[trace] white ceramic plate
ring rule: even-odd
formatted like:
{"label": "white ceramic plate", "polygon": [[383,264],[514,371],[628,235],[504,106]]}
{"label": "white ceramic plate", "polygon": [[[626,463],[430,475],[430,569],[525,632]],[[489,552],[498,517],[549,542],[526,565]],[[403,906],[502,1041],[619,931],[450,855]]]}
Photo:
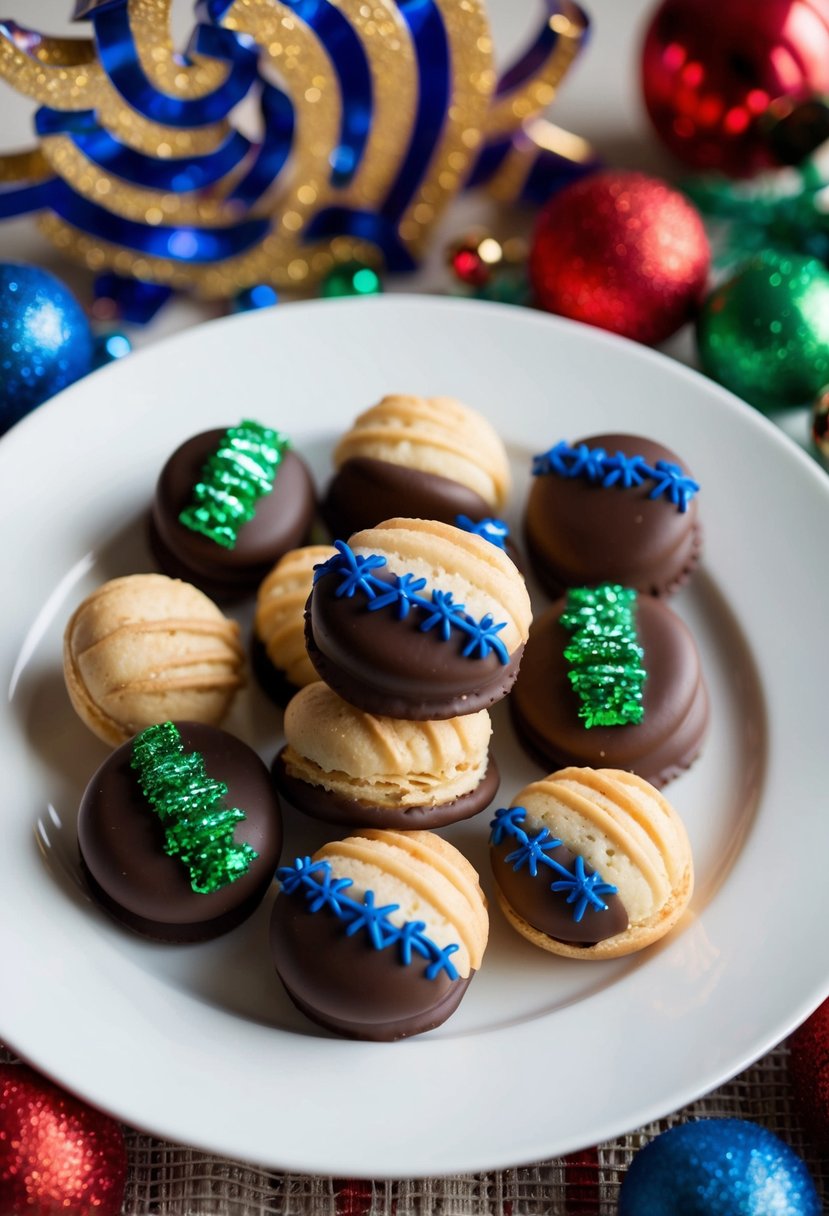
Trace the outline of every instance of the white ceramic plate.
{"label": "white ceramic plate", "polygon": [[[204,326],[94,375],[27,419],[0,443],[6,581],[0,659],[8,695],[0,708],[0,780],[5,791],[0,869],[0,1038],[64,1085],[142,1129],[229,1155],[296,1171],[380,1177],[485,1169],[538,1159],[606,1139],[674,1109],[739,1071],[792,1029],[829,991],[825,923],[829,910],[829,819],[825,804],[825,613],[829,598],[829,479],[763,418],[705,380],[652,352],[593,330],[518,309],[435,299],[394,298],[292,305]],[[692,915],[668,942],[631,959],[597,965],[552,958],[511,933],[495,908],[486,961],[456,1015],[440,1030],[399,1044],[373,1045],[325,1037],[293,1011],[271,969],[266,943],[270,900],[243,926],[219,941],[192,947],[155,946],[119,929],[90,903],[78,877],[74,824],[79,795],[106,751],[74,717],[63,689],[60,650],[62,627],[78,600],[110,576],[152,568],[144,544],[144,517],[157,473],[167,454],[190,433],[250,415],[286,429],[323,481],[332,440],[358,411],[386,391],[457,395],[491,417],[512,447],[517,481],[510,517],[518,523],[532,452],[599,430],[627,430],[653,436],[682,454],[700,480],[706,547],[703,567],[675,604],[698,638],[711,693],[712,722],[703,757],[667,791],[688,823],[699,874]],[[270,758],[280,741],[280,716],[254,688],[241,699],[229,724]],[[503,776],[499,806],[539,773],[516,745],[502,705],[496,715],[496,749]],[[486,877],[487,814],[450,832]],[[322,825],[292,824],[284,856],[291,857],[323,839]]]}

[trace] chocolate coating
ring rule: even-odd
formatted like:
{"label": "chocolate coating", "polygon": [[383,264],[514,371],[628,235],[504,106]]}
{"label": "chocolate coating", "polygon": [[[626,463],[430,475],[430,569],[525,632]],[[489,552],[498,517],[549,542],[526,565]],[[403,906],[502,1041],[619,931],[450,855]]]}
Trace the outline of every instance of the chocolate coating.
{"label": "chocolate coating", "polygon": [[93,776],[82,798],[78,820],[78,842],[82,866],[94,896],[114,917],[133,930],[161,941],[188,942],[206,940],[232,929],[254,911],[269,887],[281,852],[282,834],[280,808],[265,765],[248,745],[224,731],[196,722],[177,722],[185,751],[200,751],[208,774],[229,787],[224,805],[245,811],[246,819],[236,825],[235,840],[248,842],[259,854],[244,875],[216,891],[202,895],[193,891],[187,866],[164,852],[164,826],[140,789],[136,772],[130,767],[132,739],[114,751]]}
{"label": "chocolate coating", "polygon": [[275,667],[268,655],[265,645],[254,633],[250,645],[250,660],[253,673],[261,688],[274,703],[284,709],[299,689],[288,680],[284,671]]}
{"label": "chocolate coating", "polygon": [[[604,487],[585,478],[544,474],[534,477],[527,501],[524,524],[526,545],[531,564],[543,586],[555,599],[568,587],[594,585],[604,581],[617,582],[648,594],[660,595],[674,592],[688,577],[700,558],[701,538],[697,508],[698,496],[693,496],[684,514],[664,497],[649,499],[653,482],[626,488]],[[641,455],[652,468],[657,459],[672,462],[691,475],[684,463],[668,449],[648,439],[624,434],[603,434],[576,441],[592,448],[601,447],[610,454]]]}
{"label": "chocolate coating", "polygon": [[[629,918],[619,895],[608,894],[602,897],[607,906],[605,911],[588,906],[580,923],[573,918],[573,905],[567,903],[567,892],[553,892],[550,887],[560,876],[548,866],[539,865],[534,877],[526,866],[516,871],[506,857],[515,847],[515,840],[506,839],[490,847],[490,858],[495,881],[512,909],[538,930],[555,939],[570,944],[588,947],[624,932],[628,928]],[[550,857],[571,871],[576,855],[564,845],[548,853]],[[585,865],[585,873],[589,876],[593,871]]]}
{"label": "chocolate coating", "polygon": [[[420,630],[420,613],[413,610],[401,621],[392,607],[371,613],[360,595],[337,597],[338,577],[330,572],[316,582],[306,608],[306,645],[310,659],[323,680],[346,701],[369,713],[400,719],[437,720],[467,714],[493,705],[511,689],[518,672],[524,646],[518,648],[505,666],[492,651],[483,659],[464,657],[461,652],[468,639],[460,631],[442,642],[438,629]],[[378,579],[392,583],[394,575],[385,568],[371,572]]]}
{"label": "chocolate coating", "polygon": [[314,818],[327,822],[349,826],[398,830],[430,830],[472,817],[487,807],[495,797],[499,784],[499,773],[494,759],[491,755],[483,778],[475,789],[451,801],[429,805],[399,807],[380,805],[347,798],[320,785],[313,785],[288,773],[284,758],[284,747],[274,759],[271,772],[276,788],[293,806]]}
{"label": "chocolate coating", "polygon": [[151,511],[150,538],[154,553],[164,573],[192,582],[211,595],[235,591],[240,593],[257,586],[281,555],[305,542],[315,512],[315,492],[310,473],[301,458],[292,450],[286,451],[276,473],[272,491],[258,500],[253,518],[242,526],[233,549],[227,549],[179,522],[179,515],[191,501],[193,488],[199,480],[206,460],[217,447],[225,431],[219,428],[194,436],[179,447],[168,460],[160,474]]}
{"label": "chocolate coating", "polygon": [[385,520],[399,517],[433,519],[453,525],[457,514],[465,514],[476,521],[492,514],[492,506],[473,490],[451,479],[384,461],[362,457],[356,457],[344,462],[329,485],[320,510],[333,538],[343,538],[363,529],[373,527]]}
{"label": "chocolate coating", "polygon": [[451,981],[443,971],[433,980],[425,979],[426,962],[415,955],[409,966],[400,962],[396,946],[376,950],[364,933],[346,936],[344,924],[327,908],[312,914],[302,898],[281,892],[275,901],[271,921],[271,950],[276,970],[291,1000],[305,1015],[324,1027],[345,1036],[376,1041],[391,1041],[430,1030],[445,1021],[459,1004],[472,977]]}
{"label": "chocolate coating", "polygon": [[573,636],[558,621],[566,603],[562,598],[532,624],[525,652],[525,659],[509,703],[518,736],[529,752],[550,772],[569,765],[629,769],[659,788],[690,765],[700,750],[708,720],[708,700],[696,644],[686,625],[665,603],[641,594],[636,601],[636,627],[638,639],[644,650],[644,666],[648,674],[643,686],[643,720],[638,724],[586,728],[578,713],[580,701],[568,678],[570,666],[563,653]]}

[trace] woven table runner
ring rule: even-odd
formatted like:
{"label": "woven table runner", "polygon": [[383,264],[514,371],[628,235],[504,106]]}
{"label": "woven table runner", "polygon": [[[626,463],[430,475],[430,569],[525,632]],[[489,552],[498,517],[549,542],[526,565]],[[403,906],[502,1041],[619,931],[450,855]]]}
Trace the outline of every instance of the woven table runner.
{"label": "woven table runner", "polygon": [[[161,1140],[127,1129],[129,1169],[123,1216],[433,1216],[616,1216],[619,1188],[632,1155],[648,1141],[673,1124],[699,1118],[733,1117],[751,1120],[775,1132],[806,1160],[825,1206],[829,1206],[829,1156],[823,1155],[807,1130],[789,1076],[787,1043],[782,1044],[732,1081],[666,1119],[648,1125],[628,1135],[568,1157],[490,1173],[395,1181],[378,1181],[304,1176],[257,1168]],[[2,1061],[14,1058],[0,1048]]]}

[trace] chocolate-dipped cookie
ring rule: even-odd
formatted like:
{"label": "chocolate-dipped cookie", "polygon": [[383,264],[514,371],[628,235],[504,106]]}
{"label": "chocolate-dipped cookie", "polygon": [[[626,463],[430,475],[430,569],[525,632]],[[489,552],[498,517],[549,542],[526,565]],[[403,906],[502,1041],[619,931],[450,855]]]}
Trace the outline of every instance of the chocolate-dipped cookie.
{"label": "chocolate-dipped cookie", "polygon": [[522,577],[507,555],[484,539],[438,521],[393,519],[351,537],[349,544],[337,541],[338,556],[318,569],[306,614],[306,643],[311,660],[323,680],[348,702],[369,713],[392,718],[431,720],[455,717],[491,706],[508,692],[516,678],[531,618],[530,600]]}
{"label": "chocolate-dipped cookie", "polygon": [[675,591],[688,577],[700,558],[701,541],[696,494],[699,487],[685,464],[673,452],[652,440],[628,434],[600,434],[569,444],[562,442],[535,457],[533,470],[535,474],[526,505],[524,526],[527,549],[533,569],[550,596],[559,597],[567,587],[615,581],[649,594],[662,595]]}
{"label": "chocolate-dipped cookie", "polygon": [[332,546],[314,545],[292,550],[283,556],[261,584],[257,593],[252,649],[254,673],[264,689],[278,704],[285,706],[297,691],[320,678],[308,657],[305,645],[304,618],[305,606],[313,584],[314,568],[336,554]]}
{"label": "chocolate-dipped cookie", "polygon": [[689,767],[700,751],[708,722],[709,704],[697,646],[687,626],[664,602],[609,583],[595,588],[573,589],[532,624],[520,673],[510,698],[511,716],[520,740],[546,770],[570,764],[599,765],[629,770],[660,787]]}
{"label": "chocolate-dipped cookie", "polygon": [[92,895],[103,908],[125,926],[146,937],[173,942],[195,942],[215,937],[237,926],[255,910],[270,885],[279,858],[282,836],[280,808],[266,766],[251,748],[227,732],[196,722],[167,722],[148,728],[113,752],[91,779],[81,801],[78,819],[78,841],[81,865]]}
{"label": "chocolate-dipped cookie", "polygon": [[662,937],[678,922],[693,892],[693,862],[687,834],[679,815],[655,788],[633,774],[613,769],[566,768],[524,788],[509,807],[498,811],[491,825],[490,854],[498,901],[510,924],[528,940],[546,951],[578,959],[610,959],[640,950]]}
{"label": "chocolate-dipped cookie", "polygon": [[158,563],[166,573],[192,582],[217,598],[243,595],[257,586],[283,554],[303,543],[312,524],[315,508],[315,490],[308,468],[282,435],[256,422],[245,421],[226,430],[214,429],[194,436],[181,445],[166,462],[157,483],[150,518],[150,541]]}
{"label": "chocolate-dipped cookie", "polygon": [[136,574],[109,581],[95,590],[78,606],[66,626],[63,645],[64,680],[72,705],[85,724],[101,739],[114,746],[127,740],[146,726],[170,719],[189,719],[216,725],[223,719],[244,679],[244,661],[237,623],[225,617],[216,605],[201,591],[187,583],[156,574]]}
{"label": "chocolate-dipped cookie", "polygon": [[380,1041],[394,1040],[429,1030],[443,1023],[454,1012],[481,963],[488,936],[488,915],[476,871],[457,849],[431,832],[366,831],[326,845],[312,857],[300,858],[277,872],[282,888],[274,904],[271,925],[271,949],[277,973],[294,1004],[313,1021],[343,1036]]}
{"label": "chocolate-dipped cookie", "polygon": [[473,409],[450,397],[427,398],[392,394],[359,416],[336,446],[333,456],[336,471],[323,500],[323,514],[333,536],[343,537],[393,517],[435,519],[452,524],[459,512],[477,520],[503,508],[510,486],[509,464],[504,445],[491,424]]}
{"label": "chocolate-dipped cookie", "polygon": [[286,742],[274,761],[272,772],[277,789],[291,804],[313,817],[348,826],[408,830],[437,828],[475,815],[489,805],[498,789],[498,771],[489,751],[492,726],[486,709],[456,718],[427,722],[401,720],[367,714],[344,701],[319,680],[300,691],[287,706],[284,722]]}

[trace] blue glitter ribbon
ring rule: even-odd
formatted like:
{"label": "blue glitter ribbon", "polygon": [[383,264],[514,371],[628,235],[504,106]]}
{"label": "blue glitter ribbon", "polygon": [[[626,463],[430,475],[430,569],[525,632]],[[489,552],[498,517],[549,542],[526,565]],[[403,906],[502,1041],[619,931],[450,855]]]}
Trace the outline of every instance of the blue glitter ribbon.
{"label": "blue glitter ribbon", "polygon": [[235,256],[261,241],[271,227],[268,219],[245,220],[235,225],[222,228],[171,226],[150,226],[115,215],[75,194],[64,182],[56,181],[50,196],[50,205],[59,216],[81,230],[92,233],[99,238],[144,254],[191,264],[211,263]]}
{"label": "blue glitter ribbon", "polygon": [[75,145],[89,160],[108,173],[134,184],[151,189],[185,192],[205,188],[222,179],[240,164],[251,150],[251,142],[238,132],[233,132],[214,152],[200,156],[165,159],[150,156],[134,151],[111,136],[97,121],[94,111],[62,112],[43,107],[36,113],[35,122],[37,133],[42,136],[69,135]]}
{"label": "blue glitter ribbon", "polygon": [[257,202],[273,183],[282,169],[290,153],[294,134],[295,122],[293,105],[288,97],[275,86],[264,84],[260,105],[263,118],[264,137],[251,168],[228,196],[230,200],[248,207]]}
{"label": "blue glitter ribbon", "polygon": [[257,76],[257,52],[231,31],[213,25],[197,25],[191,46],[194,52],[227,62],[229,68],[227,78],[221,86],[206,96],[194,99],[179,99],[160,92],[147,77],[142,67],[129,22],[127,0],[91,12],[100,62],[112,84],[130,105],[145,118],[164,125],[191,128],[207,125],[223,119],[244,98]]}

